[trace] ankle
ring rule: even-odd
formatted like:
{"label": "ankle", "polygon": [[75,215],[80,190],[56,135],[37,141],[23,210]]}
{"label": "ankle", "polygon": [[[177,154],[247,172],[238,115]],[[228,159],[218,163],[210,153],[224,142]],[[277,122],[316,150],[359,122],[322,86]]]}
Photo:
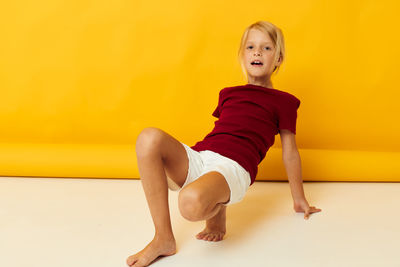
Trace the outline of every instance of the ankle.
{"label": "ankle", "polygon": [[175,241],[175,239],[172,233],[156,233],[154,237],[155,240],[164,242]]}
{"label": "ankle", "polygon": [[217,219],[218,218],[225,217],[226,215],[226,206],[224,205],[220,205],[220,208],[217,214],[213,217]]}

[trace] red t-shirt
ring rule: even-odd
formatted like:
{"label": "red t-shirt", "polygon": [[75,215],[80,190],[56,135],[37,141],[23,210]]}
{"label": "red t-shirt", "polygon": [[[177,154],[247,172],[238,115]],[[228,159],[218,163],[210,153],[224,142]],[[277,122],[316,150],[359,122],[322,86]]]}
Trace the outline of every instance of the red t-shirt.
{"label": "red t-shirt", "polygon": [[197,151],[210,150],[236,161],[245,169],[249,172],[251,179],[250,185],[254,183],[258,170],[258,165],[264,158],[269,148],[274,144],[275,138],[280,129],[287,129],[296,134],[296,130],[297,110],[300,104],[300,100],[290,93],[257,85],[249,84],[244,85],[224,88],[220,91],[218,105],[212,115],[219,119],[214,122],[214,128],[203,140],[190,147]]}

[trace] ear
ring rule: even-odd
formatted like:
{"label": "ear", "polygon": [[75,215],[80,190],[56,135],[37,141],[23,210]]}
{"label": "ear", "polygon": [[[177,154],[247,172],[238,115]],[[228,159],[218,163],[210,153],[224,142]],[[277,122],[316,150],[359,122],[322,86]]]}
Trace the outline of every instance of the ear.
{"label": "ear", "polygon": [[277,67],[281,65],[281,56],[280,56],[277,61],[275,65],[274,72],[277,68]]}
{"label": "ear", "polygon": [[280,55],[277,62],[278,65],[282,64],[281,63],[282,57]]}

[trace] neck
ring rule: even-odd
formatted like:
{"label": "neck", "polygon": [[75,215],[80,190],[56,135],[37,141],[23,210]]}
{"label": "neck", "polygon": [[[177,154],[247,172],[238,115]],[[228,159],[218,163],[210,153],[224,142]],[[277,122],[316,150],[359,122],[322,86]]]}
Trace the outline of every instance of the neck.
{"label": "neck", "polygon": [[248,84],[251,84],[273,89],[273,85],[271,81],[269,79],[267,80],[261,80],[253,79],[249,79],[248,82]]}

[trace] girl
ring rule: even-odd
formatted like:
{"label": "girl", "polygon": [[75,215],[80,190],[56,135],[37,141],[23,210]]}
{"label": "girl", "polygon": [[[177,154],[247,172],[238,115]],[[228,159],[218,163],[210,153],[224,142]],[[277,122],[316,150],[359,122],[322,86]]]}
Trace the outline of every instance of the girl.
{"label": "girl", "polygon": [[183,217],[191,221],[206,220],[206,228],[195,237],[207,241],[221,241],[226,231],[226,206],[241,201],[250,185],[254,183],[259,163],[263,160],[269,147],[273,145],[275,135],[281,133],[283,160],[289,180],[295,211],[305,213],[304,218],[308,219],[309,215],[322,210],[309,205],[305,197],[302,184],[300,157],[295,143],[297,111],[301,101],[289,93],[273,89],[271,74],[278,71],[284,59],[284,40],[281,30],[270,22],[259,21],[246,28],[241,40],[239,51],[239,61],[248,81],[246,85],[227,87],[220,91],[218,105],[212,115],[219,119],[215,123],[214,129],[201,141],[190,147],[158,128],[146,128],[137,136],[136,149],[139,171],[143,187],[155,228],[155,238],[141,251],[127,258],[127,265],[136,267],[147,266],[159,256],[168,256],[176,253],[176,244],[171,225],[168,200],[168,187],[172,190],[180,190],[178,198],[179,209]]}

